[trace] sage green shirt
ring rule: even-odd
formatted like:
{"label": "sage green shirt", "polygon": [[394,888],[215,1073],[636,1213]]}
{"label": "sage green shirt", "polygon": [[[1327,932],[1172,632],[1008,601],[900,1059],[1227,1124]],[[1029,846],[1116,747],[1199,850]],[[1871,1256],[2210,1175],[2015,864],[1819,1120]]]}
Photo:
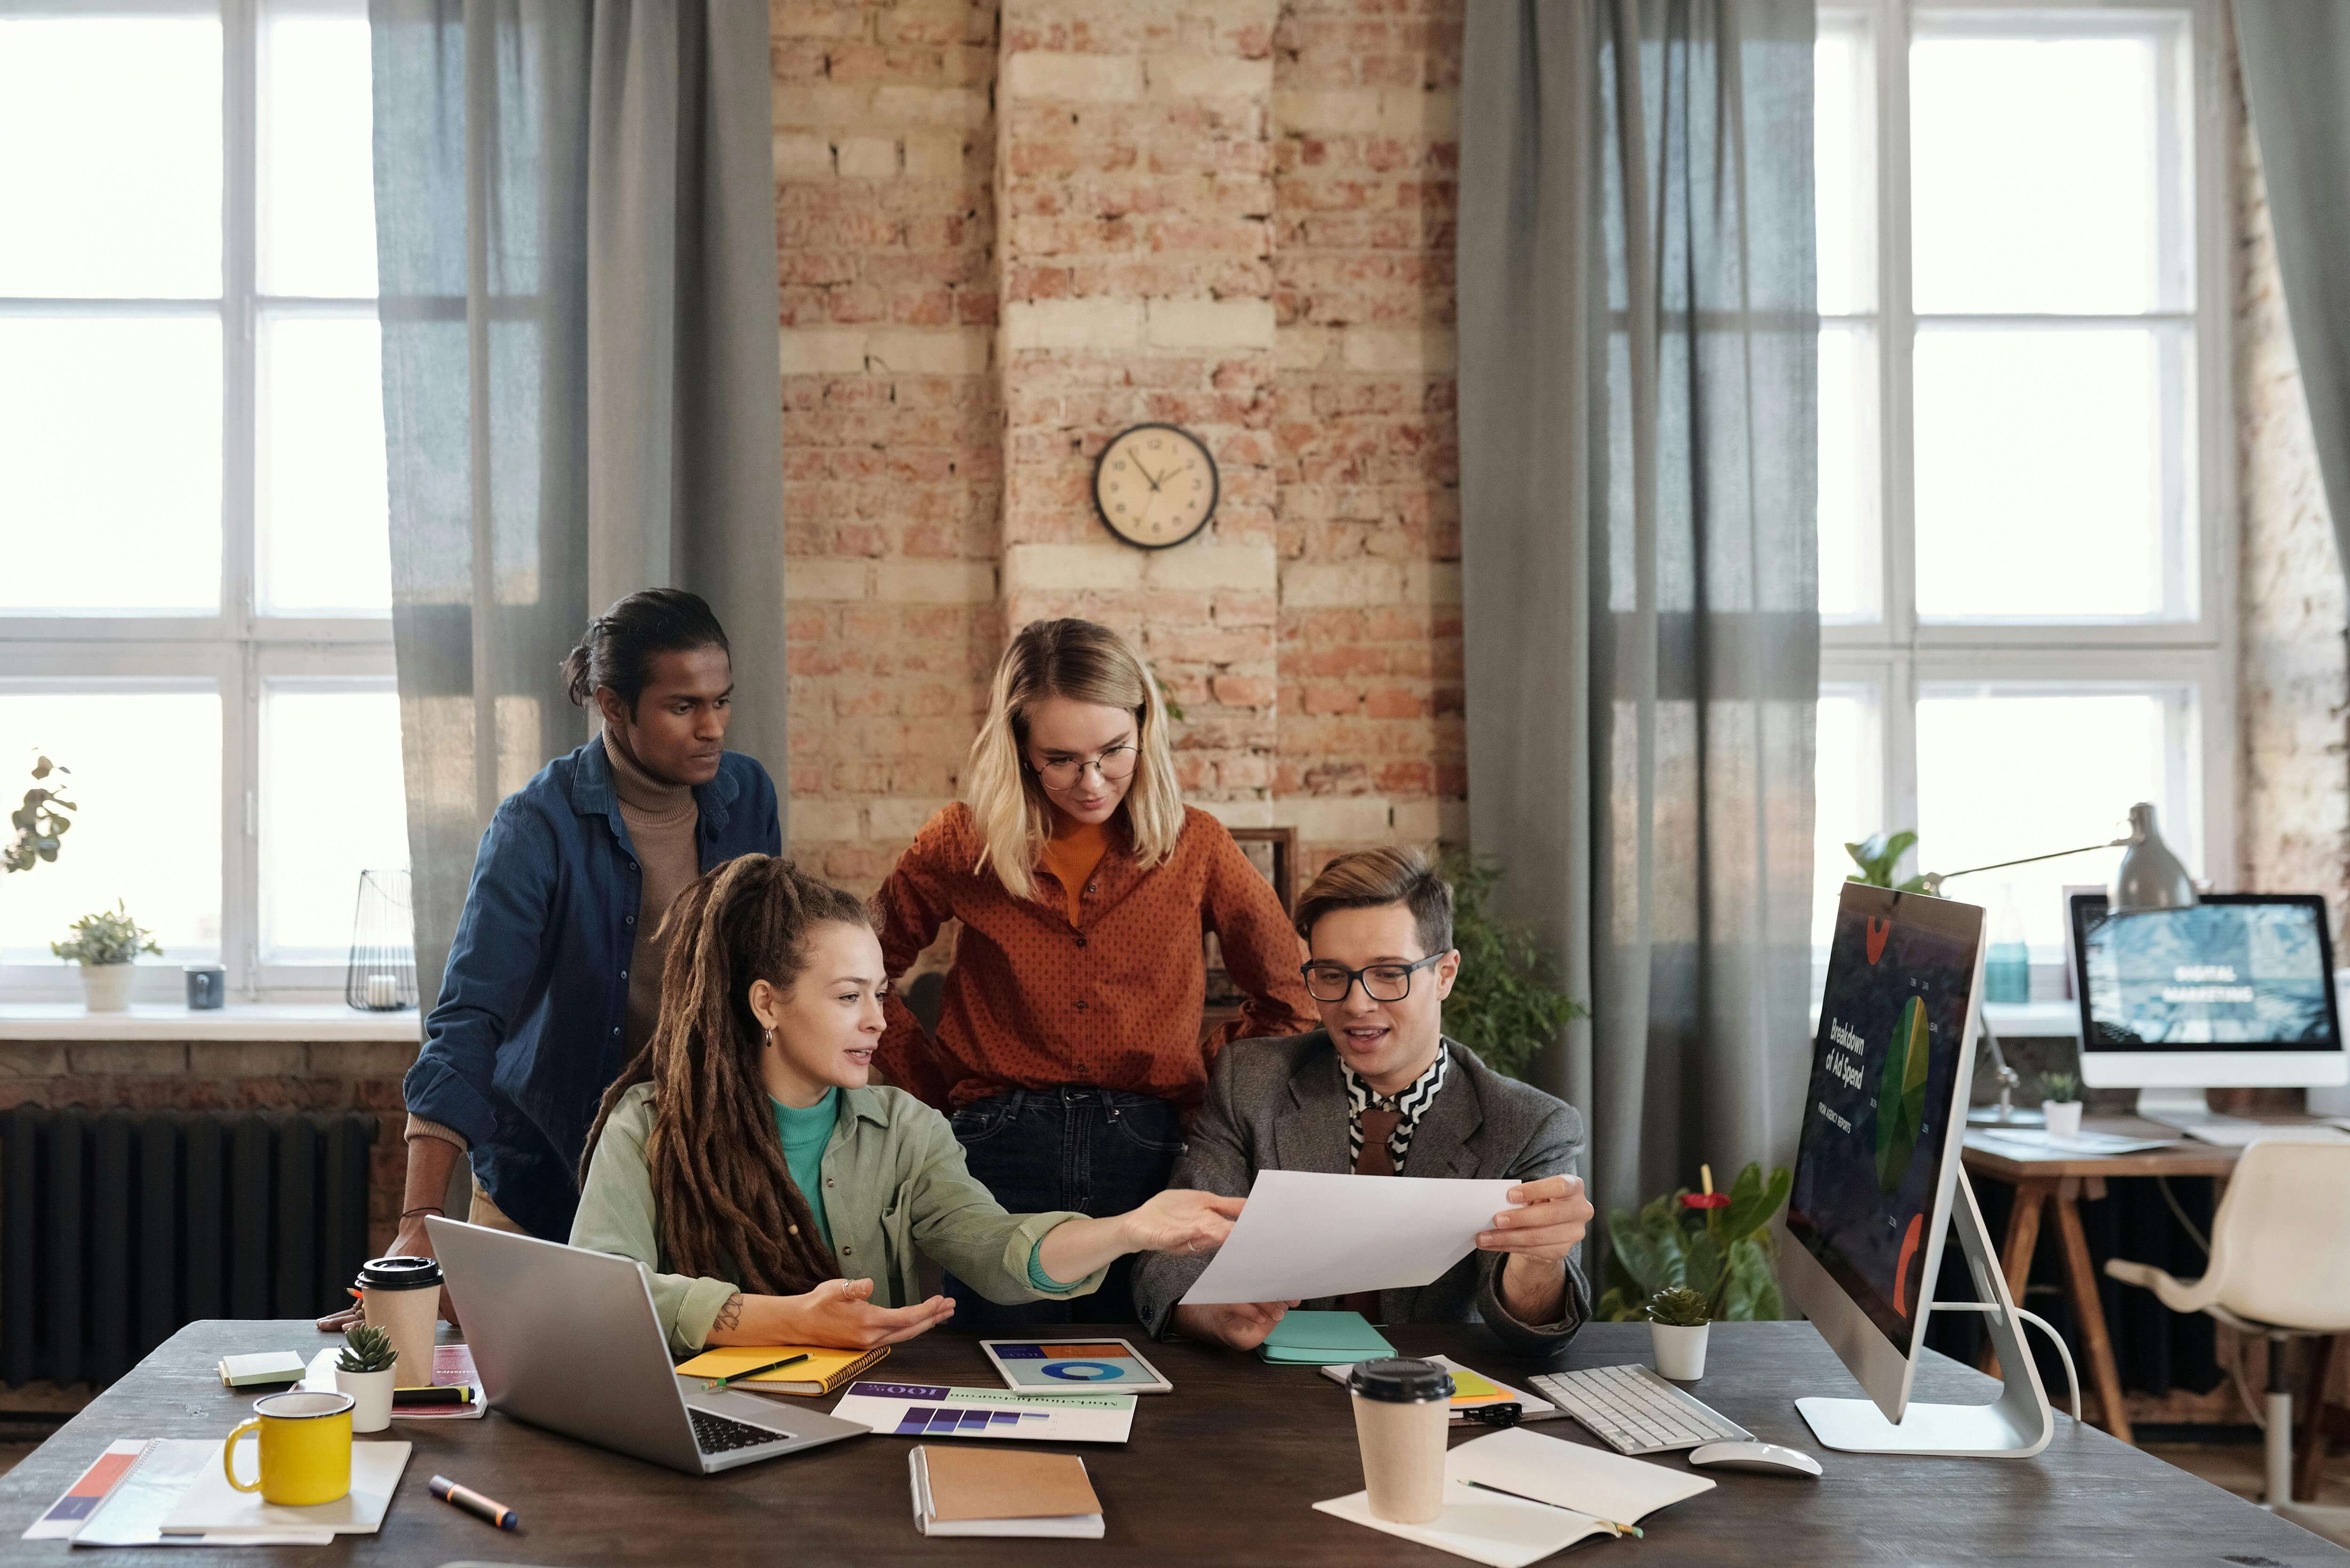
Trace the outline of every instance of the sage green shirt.
{"label": "sage green shirt", "polygon": [[[900,1090],[871,1087],[840,1091],[834,1129],[821,1163],[825,1207],[844,1277],[873,1279],[875,1305],[906,1306],[922,1300],[919,1260],[925,1254],[992,1301],[1006,1303],[1089,1293],[1100,1286],[1106,1269],[1055,1293],[1032,1284],[1029,1262],[1045,1235],[1078,1212],[1009,1215],[968,1171],[963,1154],[944,1116]],[[571,1231],[571,1245],[631,1258],[646,1270],[658,1314],[674,1354],[703,1349],[715,1315],[739,1287],[728,1280],[671,1272],[661,1254],[644,1147],[652,1122],[651,1085],[639,1085],[616,1105],[593,1155]]]}

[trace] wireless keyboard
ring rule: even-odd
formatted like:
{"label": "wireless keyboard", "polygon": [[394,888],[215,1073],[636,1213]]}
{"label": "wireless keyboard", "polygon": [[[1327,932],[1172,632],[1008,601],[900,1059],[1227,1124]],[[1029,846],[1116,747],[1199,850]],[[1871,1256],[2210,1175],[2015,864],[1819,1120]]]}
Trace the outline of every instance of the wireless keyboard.
{"label": "wireless keyboard", "polygon": [[1633,1456],[1692,1448],[1706,1443],[1729,1440],[1752,1441],[1752,1435],[1642,1365],[1622,1365],[1533,1376],[1532,1385],[1619,1453]]}

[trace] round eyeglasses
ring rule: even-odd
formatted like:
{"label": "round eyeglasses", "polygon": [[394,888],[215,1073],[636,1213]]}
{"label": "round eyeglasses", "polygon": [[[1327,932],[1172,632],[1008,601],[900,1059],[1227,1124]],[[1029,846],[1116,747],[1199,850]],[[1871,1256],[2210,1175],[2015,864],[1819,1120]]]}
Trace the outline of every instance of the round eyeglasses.
{"label": "round eyeglasses", "polygon": [[1137,767],[1139,749],[1131,744],[1109,747],[1092,759],[1061,759],[1041,763],[1030,763],[1047,790],[1063,791],[1074,787],[1082,778],[1088,768],[1095,770],[1105,783],[1121,782],[1132,776]]}
{"label": "round eyeglasses", "polygon": [[1358,979],[1373,1002],[1391,1002],[1403,1000],[1409,992],[1413,972],[1439,963],[1447,954],[1438,953],[1411,963],[1380,962],[1353,971],[1328,961],[1309,961],[1300,967],[1310,997],[1326,1002],[1343,1002]]}

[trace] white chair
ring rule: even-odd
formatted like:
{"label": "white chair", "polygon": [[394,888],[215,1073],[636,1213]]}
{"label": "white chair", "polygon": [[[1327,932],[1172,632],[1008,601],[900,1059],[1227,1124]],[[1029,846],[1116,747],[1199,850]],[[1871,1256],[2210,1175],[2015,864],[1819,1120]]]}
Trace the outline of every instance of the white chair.
{"label": "white chair", "polygon": [[2149,1265],[2113,1259],[2105,1267],[2113,1278],[2151,1289],[2165,1306],[2178,1313],[2206,1313],[2241,1334],[2264,1336],[2269,1344],[2265,1445],[2267,1507],[2319,1533],[2350,1542],[2350,1509],[2295,1503],[2291,1500],[2292,1398],[2287,1374],[2288,1340],[2350,1332],[2350,1145],[2262,1138],[2249,1145],[2237,1163],[2213,1221],[2207,1271],[2199,1280],[2185,1282]]}

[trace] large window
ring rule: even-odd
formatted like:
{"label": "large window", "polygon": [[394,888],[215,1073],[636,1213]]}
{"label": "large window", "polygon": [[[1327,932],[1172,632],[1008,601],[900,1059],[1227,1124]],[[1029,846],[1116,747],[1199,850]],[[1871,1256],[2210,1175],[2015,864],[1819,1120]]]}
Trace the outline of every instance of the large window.
{"label": "large window", "polygon": [[180,962],[218,959],[239,992],[338,989],[360,871],[407,861],[389,621],[390,581],[372,207],[369,44],[363,0],[0,2],[0,534],[10,545],[0,579],[0,793],[13,807],[38,753],[69,767],[78,815],[57,862],[0,881],[0,993],[17,999],[78,994],[47,948],[77,916],[122,900],[166,949],[138,978],[139,999],[177,997]]}
{"label": "large window", "polygon": [[[1920,844],[1901,872],[1959,869],[2116,837],[2134,801],[2156,803],[2164,836],[2195,873],[2225,885],[2232,866],[2232,533],[2226,336],[2227,206],[2211,9],[2200,1],[2114,7],[1877,4],[1821,11],[1816,81],[1820,341],[1820,567],[1824,639],[1818,762],[1817,939],[1824,942],[1851,838],[1915,826]],[[2118,851],[1956,880],[1949,893],[1991,909],[1995,930],[2020,928],[2033,950],[2035,994],[2050,994],[2062,961],[2061,889],[2108,878]]]}

